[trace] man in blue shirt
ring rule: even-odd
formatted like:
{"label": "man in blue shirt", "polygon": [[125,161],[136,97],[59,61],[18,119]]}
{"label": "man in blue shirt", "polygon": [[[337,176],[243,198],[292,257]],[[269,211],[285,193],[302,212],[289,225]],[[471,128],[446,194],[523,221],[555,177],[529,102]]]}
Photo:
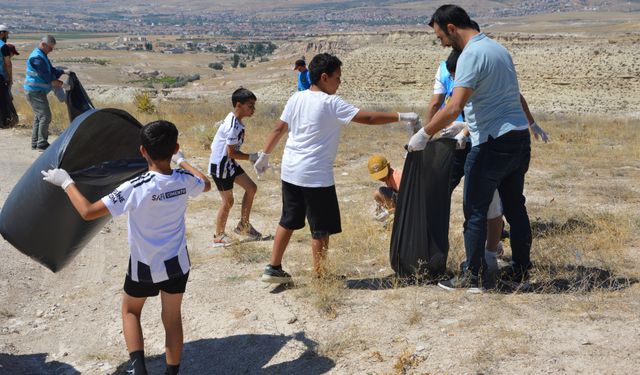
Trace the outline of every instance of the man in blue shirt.
{"label": "man in blue shirt", "polygon": [[298,71],[298,91],[303,91],[309,89],[311,85],[311,82],[309,70],[307,69],[305,60],[300,59],[295,62],[294,70]]}
{"label": "man in blue shirt", "polygon": [[32,131],[32,138],[31,145],[32,149],[44,150],[49,147],[48,138],[49,133],[48,131],[51,120],[51,112],[47,98],[47,94],[55,87],[62,87],[63,83],[59,78],[61,75],[69,73],[67,71],[54,67],[47,56],[54,50],[56,43],[55,37],[48,35],[44,35],[41,40],[38,47],[33,50],[26,62],[27,67],[25,81],[23,87],[26,93],[27,99],[33,109],[34,115],[34,121]]}
{"label": "man in blue shirt", "polygon": [[528,280],[528,270],[530,266],[531,230],[523,193],[525,175],[528,169],[530,157],[530,137],[528,129],[528,120],[523,110],[514,64],[507,50],[501,45],[476,30],[466,11],[456,5],[444,5],[437,9],[430,23],[443,46],[449,46],[461,52],[457,65],[453,94],[444,108],[436,113],[428,124],[413,136],[408,145],[410,151],[423,149],[430,138],[453,121],[464,110],[469,129],[472,148],[465,163],[464,210],[465,217],[464,237],[467,260],[464,272],[458,277],[438,284],[445,289],[467,288],[469,292],[479,293],[486,287],[493,287],[493,277],[487,273],[484,252],[486,237],[487,211],[496,187],[502,200],[504,216],[511,225],[512,264],[500,275],[503,282],[512,286],[520,285]]}

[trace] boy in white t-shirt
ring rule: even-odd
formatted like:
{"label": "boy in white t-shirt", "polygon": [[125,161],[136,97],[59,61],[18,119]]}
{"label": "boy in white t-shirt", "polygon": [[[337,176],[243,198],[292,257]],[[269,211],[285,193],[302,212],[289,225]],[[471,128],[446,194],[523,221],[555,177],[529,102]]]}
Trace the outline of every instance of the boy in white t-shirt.
{"label": "boy in white t-shirt", "polygon": [[[183,344],[181,305],[190,269],[190,263],[187,249],[184,218],[188,198],[210,190],[211,185],[206,176],[187,163],[177,144],[178,131],[173,123],[166,121],[155,121],[144,126],[141,130],[141,154],[147,160],[149,171],[123,184],[110,194],[92,204],[87,200],[64,169],[54,169],[42,172],[45,180],[64,189],[73,205],[84,220],[93,220],[110,214],[115,217],[128,212],[128,240],[130,248],[129,266],[125,280],[122,305],[123,332],[131,361],[131,373],[137,375],[146,374],[143,338],[140,322],[140,317],[146,298],[160,294],[162,302],[162,318],[166,334],[166,374],[178,374]],[[171,165],[172,159],[182,169],[172,170]]]}
{"label": "boy in white t-shirt", "polygon": [[308,90],[302,91],[291,96],[273,130],[268,136],[264,148],[254,166],[259,174],[264,172],[268,166],[268,155],[286,133],[288,137],[283,154],[281,171],[283,203],[281,219],[277,228],[270,262],[261,277],[264,282],[281,284],[291,282],[291,276],[281,268],[281,261],[293,231],[304,227],[306,215],[312,235],[311,246],[315,271],[318,276],[325,275],[323,263],[328,247],[330,234],[341,233],[340,215],[333,173],[333,167],[342,128],[351,121],[364,124],[379,125],[400,121],[418,122],[418,115],[414,113],[367,112],[354,107],[335,94],[341,82],[341,61],[335,56],[325,53],[314,56],[309,66],[312,87]]}
{"label": "boy in white t-shirt", "polygon": [[257,186],[235,160],[249,160],[252,164],[258,159],[258,153],[247,154],[240,151],[245,137],[245,126],[242,122],[243,118],[252,116],[255,110],[256,96],[250,91],[244,88],[238,88],[232,95],[232,104],[235,110],[229,113],[223,122],[219,127],[211,144],[211,151],[209,172],[221,196],[222,204],[218,210],[216,220],[216,230],[214,236],[214,247],[225,246],[231,244],[233,240],[224,232],[229,213],[234,203],[233,188],[235,183],[245,190],[242,201],[240,221],[234,230],[236,234],[243,235],[256,240],[264,237],[250,223],[250,214],[254,198],[257,191]]}

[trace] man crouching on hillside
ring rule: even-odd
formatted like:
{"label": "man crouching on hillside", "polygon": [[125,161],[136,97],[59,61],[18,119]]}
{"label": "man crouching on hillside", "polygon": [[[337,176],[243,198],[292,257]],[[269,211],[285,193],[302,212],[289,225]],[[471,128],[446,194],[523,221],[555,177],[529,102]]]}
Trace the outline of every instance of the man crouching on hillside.
{"label": "man crouching on hillside", "polygon": [[333,164],[336,157],[341,129],[351,121],[363,124],[379,125],[400,121],[416,122],[419,116],[415,113],[407,113],[367,112],[354,107],[335,94],[341,82],[341,61],[335,56],[324,53],[315,56],[309,64],[311,88],[297,93],[291,96],[274,128],[267,138],[264,148],[254,166],[259,174],[264,172],[268,166],[268,157],[284,134],[288,135],[282,159],[281,175],[282,183],[282,214],[276,232],[270,263],[266,268],[262,276],[264,282],[281,284],[291,282],[291,276],[281,268],[281,263],[285,250],[294,231],[305,227],[305,215],[309,224],[312,236],[311,245],[314,267],[317,276],[321,277],[325,275],[323,264],[329,244],[329,236],[341,232],[341,222],[333,172]]}

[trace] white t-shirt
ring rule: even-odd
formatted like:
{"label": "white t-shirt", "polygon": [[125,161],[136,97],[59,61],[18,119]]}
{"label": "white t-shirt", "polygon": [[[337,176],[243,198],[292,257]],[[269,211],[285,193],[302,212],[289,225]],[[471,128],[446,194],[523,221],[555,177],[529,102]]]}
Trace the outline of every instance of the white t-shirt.
{"label": "white t-shirt", "polygon": [[128,274],[135,281],[156,283],[184,275],[190,270],[190,264],[186,241],[184,216],[187,205],[187,198],[196,196],[202,192],[205,186],[203,181],[185,170],[177,169],[170,176],[151,171],[122,184],[112,193],[101,199],[113,217],[128,213],[128,238],[130,249],[130,260]]}
{"label": "white t-shirt", "polygon": [[228,156],[227,147],[229,145],[235,146],[238,151],[244,142],[245,130],[245,126],[237,118],[232,111],[227,116],[224,121],[219,127],[211,144],[210,164],[215,165],[215,170],[210,170],[211,175],[220,178],[229,178],[235,175],[238,165],[236,161]]}
{"label": "white t-shirt", "polygon": [[288,138],[285,146],[282,160],[281,175],[282,180],[298,186],[309,187],[326,187],[335,185],[333,173],[333,165],[337,152],[341,128],[350,122],[354,116],[358,113],[359,109],[349,104],[337,95],[329,95],[320,91],[305,90],[297,93],[290,97],[280,118],[284,122],[288,124]]}
{"label": "white t-shirt", "polygon": [[433,94],[439,95],[440,94],[446,94],[446,88],[442,82],[441,79],[441,65],[439,65],[436,74],[434,78],[434,81]]}

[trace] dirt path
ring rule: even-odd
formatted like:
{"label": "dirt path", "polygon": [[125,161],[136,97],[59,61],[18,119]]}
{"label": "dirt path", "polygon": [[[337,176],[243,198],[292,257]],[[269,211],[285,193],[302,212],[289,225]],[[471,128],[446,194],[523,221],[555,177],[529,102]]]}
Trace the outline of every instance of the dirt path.
{"label": "dirt path", "polygon": [[[213,250],[209,245],[216,196],[208,193],[192,202],[187,217],[188,238],[193,267],[184,302],[185,347],[182,368],[184,374],[265,374],[466,373],[507,374],[574,373],[635,374],[640,364],[640,284],[619,291],[578,294],[489,294],[474,296],[463,293],[447,293],[433,286],[387,287],[375,282],[351,279],[340,290],[341,300],[336,317],[327,317],[312,306],[310,282],[304,280],[292,291],[263,286],[258,278],[270,250],[270,243],[251,244],[235,250],[242,254],[254,254],[256,260],[238,261],[226,250]],[[107,226],[66,269],[54,274],[17,251],[4,240],[0,241],[0,374],[118,374],[128,358],[121,331],[119,306],[127,256],[126,218],[118,218]],[[0,130],[0,147],[4,156],[0,177],[0,202],[4,202],[14,184],[39,154],[29,149],[28,130]],[[149,300],[142,323],[151,374],[163,373],[164,335],[159,315],[158,298]],[[279,207],[256,211],[256,219],[262,227],[271,226]],[[262,195],[277,195],[277,181],[265,181]],[[307,252],[304,246],[295,242],[290,252]]]}

